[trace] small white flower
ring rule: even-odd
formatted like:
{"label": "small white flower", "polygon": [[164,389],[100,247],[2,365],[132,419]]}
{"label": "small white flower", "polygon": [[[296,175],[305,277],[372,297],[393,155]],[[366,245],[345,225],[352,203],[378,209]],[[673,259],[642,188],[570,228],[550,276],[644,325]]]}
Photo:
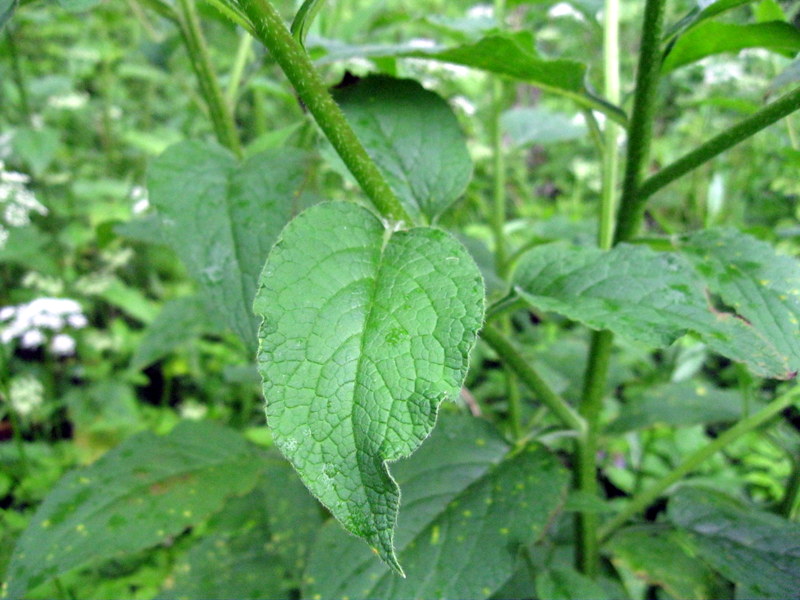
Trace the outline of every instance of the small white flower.
{"label": "small white flower", "polygon": [[87,318],[82,314],[71,314],[67,317],[67,321],[70,327],[77,329],[85,327],[88,323]]}
{"label": "small white flower", "polygon": [[565,17],[572,18],[579,21],[584,21],[585,19],[582,13],[575,9],[572,5],[567,2],[560,2],[549,9],[548,16],[552,19]]}
{"label": "small white flower", "polygon": [[86,92],[78,93],[73,92],[48,98],[48,106],[58,109],[69,110],[78,110],[87,104],[89,100],[89,96]]}
{"label": "small white flower", "polygon": [[488,18],[492,18],[494,15],[494,10],[492,6],[487,4],[479,4],[471,7],[467,12],[467,17],[475,19]]}
{"label": "small white flower", "polygon": [[54,336],[50,344],[50,349],[53,354],[57,356],[69,356],[75,354],[76,343],[75,339],[66,334],[59,334]]}
{"label": "small white flower", "polygon": [[424,38],[416,38],[409,41],[408,44],[410,47],[418,49],[428,49],[436,47],[435,41],[430,39]]}
{"label": "small white flower", "polygon": [[24,333],[20,340],[20,347],[27,349],[32,349],[40,347],[45,342],[45,337],[41,330],[35,329],[30,329]]}
{"label": "small white flower", "polygon": [[185,419],[192,420],[200,420],[208,413],[208,407],[193,400],[187,400],[180,404],[179,410],[180,416]]}
{"label": "small white flower", "polygon": [[5,208],[3,217],[6,224],[12,227],[23,227],[29,224],[30,222],[29,212],[22,206],[16,203],[10,203]]}
{"label": "small white flower", "polygon": [[41,382],[37,379],[28,375],[24,375],[12,379],[9,390],[10,404],[13,410],[22,416],[26,416],[30,414],[43,403],[44,388]]}
{"label": "small white flower", "polygon": [[477,110],[474,104],[467,99],[466,97],[462,96],[456,96],[452,98],[452,103],[470,117],[476,114]]}

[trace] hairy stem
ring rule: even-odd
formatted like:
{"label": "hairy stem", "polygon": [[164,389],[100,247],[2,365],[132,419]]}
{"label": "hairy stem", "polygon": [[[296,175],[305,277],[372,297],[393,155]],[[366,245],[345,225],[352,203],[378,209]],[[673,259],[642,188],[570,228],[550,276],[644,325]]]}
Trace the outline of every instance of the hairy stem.
{"label": "hairy stem", "polygon": [[234,113],[236,101],[244,71],[251,54],[252,42],[252,38],[247,31],[241,31],[239,44],[233,66],[231,70],[225,96],[229,109]]}
{"label": "hairy stem", "polygon": [[647,0],[645,7],[641,43],[632,113],[629,126],[626,164],[616,230],[614,239],[615,243],[626,241],[635,235],[641,223],[644,213],[645,199],[639,193],[639,187],[645,167],[649,157],[661,60],[660,42],[662,34],[666,0]]}
{"label": "hairy stem", "polygon": [[705,461],[716,453],[768,421],[797,400],[800,396],[800,386],[795,388],[777,398],[759,411],[752,414],[727,430],[714,440],[686,457],[680,464],[645,491],[633,497],[624,509],[603,527],[600,532],[601,540],[606,540],[620,527],[625,524],[628,520],[646,508],[671,486],[696,469]]}
{"label": "hairy stem", "polygon": [[215,134],[219,142],[237,155],[241,157],[241,147],[235,123],[232,114],[224,97],[212,65],[207,45],[203,36],[199,18],[194,0],[178,0],[178,22],[181,33],[187,48],[192,66],[198,79],[203,96],[208,108]]}
{"label": "hairy stem", "polygon": [[688,173],[779,120],[800,109],[800,87],[798,87],[727,130],[719,134],[675,161],[644,181],[638,189],[638,198],[641,203],[668,184]]}
{"label": "hairy stem", "polygon": [[562,397],[555,393],[512,344],[499,330],[490,325],[486,325],[480,336],[495,350],[505,365],[514,372],[519,379],[533,391],[537,398],[552,411],[555,416],[567,427],[581,433],[585,432],[585,423],[581,417]]}
{"label": "hairy stem", "polygon": [[333,99],[304,49],[292,35],[269,0],[238,0],[238,4],[250,20],[256,36],[268,49],[294,87],[299,97],[311,113],[319,126],[373,204],[384,217],[410,224],[412,220],[388,185],[385,179],[356,136],[339,107]]}

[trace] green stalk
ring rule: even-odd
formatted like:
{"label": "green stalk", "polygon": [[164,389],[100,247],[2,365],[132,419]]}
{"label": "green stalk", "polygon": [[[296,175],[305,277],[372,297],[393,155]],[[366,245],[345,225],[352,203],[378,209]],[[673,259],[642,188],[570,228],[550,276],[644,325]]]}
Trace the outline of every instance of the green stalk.
{"label": "green stalk", "polygon": [[554,391],[528,363],[506,337],[497,328],[487,324],[482,331],[481,336],[497,353],[505,365],[513,371],[519,379],[533,391],[537,398],[552,411],[555,416],[567,427],[581,434],[585,431],[586,426],[584,421],[566,401]]}
{"label": "green stalk", "polygon": [[778,508],[778,513],[790,520],[794,520],[796,509],[799,503],[800,497],[800,458],[792,457],[792,469],[787,482],[784,496]]}
{"label": "green stalk", "polygon": [[796,401],[800,395],[800,387],[797,387],[777,398],[759,411],[745,418],[727,430],[714,440],[686,457],[683,462],[645,491],[634,496],[624,509],[603,527],[600,532],[600,540],[606,540],[632,517],[642,511],[660,496],[671,486],[696,469],[705,461],[716,453],[768,421]]}
{"label": "green stalk", "polygon": [[628,130],[628,138],[626,166],[614,240],[615,243],[626,241],[633,237],[640,226],[644,213],[645,202],[639,194],[639,187],[649,156],[661,61],[661,53],[660,42],[662,34],[666,0],[646,0],[641,44],[632,113]]}
{"label": "green stalk", "polygon": [[[612,120],[606,119],[603,137],[604,152],[603,157],[602,192],[599,237],[599,248],[606,250],[611,248],[613,242],[615,211],[615,199],[619,168],[618,138],[619,128]],[[604,11],[604,44],[603,48],[604,76],[604,91],[605,99],[613,104],[618,105],[621,97],[620,88],[619,29],[619,0],[606,0]]]}
{"label": "green stalk", "polygon": [[384,217],[410,224],[412,220],[388,185],[385,179],[356,136],[338,105],[334,101],[303,47],[294,38],[269,0],[238,0],[238,4],[251,21],[256,36],[268,49],[292,84],[299,97],[314,117],[317,123],[373,204]]}
{"label": "green stalk", "polygon": [[247,31],[241,31],[238,48],[231,71],[225,96],[226,101],[231,112],[235,110],[236,99],[239,89],[244,71],[251,53],[252,39]]}
{"label": "green stalk", "polygon": [[[503,109],[504,93],[503,82],[498,78],[492,78],[492,87],[491,141],[493,156],[493,199],[491,217],[491,223],[494,240],[495,252],[495,266],[498,274],[502,277],[506,269],[506,247],[504,233],[504,228],[506,216],[506,168],[502,140],[502,129],[500,120]],[[495,18],[502,27],[505,11],[505,0],[494,0],[494,12]]]}
{"label": "green stalk", "polygon": [[638,189],[638,202],[643,205],[648,198],[668,184],[693,170],[781,119],[800,109],[800,86],[740,122],[729,129],[717,135],[700,146],[686,154],[644,181]]}
{"label": "green stalk", "polygon": [[236,126],[213,69],[207,45],[203,36],[199,18],[194,0],[178,0],[178,23],[194,70],[199,82],[201,90],[208,108],[215,134],[219,142],[240,157],[242,152]]}

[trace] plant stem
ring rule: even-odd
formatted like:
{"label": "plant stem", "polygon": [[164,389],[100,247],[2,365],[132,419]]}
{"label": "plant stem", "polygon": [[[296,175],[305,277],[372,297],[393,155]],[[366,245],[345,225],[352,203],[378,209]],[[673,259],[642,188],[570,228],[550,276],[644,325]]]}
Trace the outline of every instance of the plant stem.
{"label": "plant stem", "polygon": [[[615,200],[619,168],[618,138],[619,128],[612,120],[606,119],[603,138],[604,146],[603,159],[602,192],[599,237],[599,248],[606,250],[611,248],[613,242],[615,211]],[[603,49],[604,75],[604,92],[606,100],[616,105],[620,104],[620,78],[619,39],[619,0],[606,0],[604,11],[604,45]]]}
{"label": "plant stem", "polygon": [[641,493],[634,496],[625,508],[602,528],[600,532],[600,540],[606,540],[632,517],[647,507],[671,486],[696,469],[709,458],[744,435],[752,431],[768,421],[797,400],[800,395],[800,387],[796,387],[780,396],[759,411],[745,418],[727,430],[710,443],[700,448],[685,458],[682,463],[648,489]]}
{"label": "plant stem", "polygon": [[626,241],[634,236],[639,227],[644,214],[645,201],[639,194],[639,187],[649,155],[652,135],[652,127],[655,111],[656,95],[661,63],[661,53],[660,42],[662,34],[666,0],[646,0],[641,43],[632,113],[628,130],[626,166],[614,241],[616,243]]}
{"label": "plant stem", "polygon": [[239,45],[232,69],[230,74],[225,96],[230,111],[234,112],[236,100],[244,70],[251,53],[252,42],[252,38],[247,31],[242,31],[240,35]]}
{"label": "plant stem", "polygon": [[643,205],[646,199],[673,181],[691,171],[779,120],[800,109],[800,87],[798,87],[727,130],[719,134],[662,169],[642,183],[638,190],[638,201]]}
{"label": "plant stem", "polygon": [[[503,151],[503,135],[501,123],[501,117],[503,109],[504,93],[503,81],[496,77],[491,80],[492,90],[491,141],[493,156],[493,198],[491,218],[491,223],[494,240],[495,267],[498,275],[502,278],[506,270],[506,246],[504,232],[504,228],[506,216],[506,173],[505,157]],[[504,21],[505,7],[505,0],[494,0],[494,15],[501,28]]]}
{"label": "plant stem", "polygon": [[798,499],[800,499],[800,458],[792,457],[792,469],[787,482],[784,496],[778,508],[778,512],[787,519],[794,520],[795,507],[798,505]]}
{"label": "plant stem", "polygon": [[585,431],[585,424],[583,419],[571,406],[548,385],[502,333],[491,325],[486,325],[482,331],[481,336],[497,353],[505,365],[511,369],[521,381],[531,389],[539,400],[550,409],[559,420],[567,427],[581,433]]}
{"label": "plant stem", "polygon": [[373,204],[384,217],[411,224],[412,220],[388,185],[385,179],[356,136],[339,107],[333,99],[304,49],[293,37],[269,0],[238,0],[238,4],[251,21],[256,36],[268,49],[294,87],[299,97],[314,117],[317,123]]}
{"label": "plant stem", "polygon": [[[598,445],[600,420],[613,341],[613,334],[608,331],[593,331],[579,412],[585,420],[587,426],[586,431],[577,444],[576,483],[579,490],[587,494],[598,495],[596,458]],[[599,547],[597,534],[598,514],[591,512],[580,512],[576,517],[577,531],[576,565],[586,576],[595,577],[599,569]]]}
{"label": "plant stem", "polygon": [[226,147],[240,157],[242,152],[236,126],[213,69],[208,48],[202,33],[199,18],[194,0],[178,0],[178,24],[188,52],[193,69],[198,79],[203,96],[208,107],[214,131],[219,143]]}

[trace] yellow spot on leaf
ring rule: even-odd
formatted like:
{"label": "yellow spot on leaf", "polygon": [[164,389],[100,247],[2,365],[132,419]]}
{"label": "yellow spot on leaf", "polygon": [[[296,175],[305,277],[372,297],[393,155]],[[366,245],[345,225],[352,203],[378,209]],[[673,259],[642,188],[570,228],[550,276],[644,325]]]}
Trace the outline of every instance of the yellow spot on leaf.
{"label": "yellow spot on leaf", "polygon": [[485,446],[486,444],[486,443],[485,439],[481,438],[477,438],[474,443],[478,446]]}
{"label": "yellow spot on leaf", "polygon": [[471,517],[472,515],[472,511],[470,510],[465,510],[461,512],[464,517]]}
{"label": "yellow spot on leaf", "polygon": [[502,528],[500,528],[499,532],[503,535],[508,535],[509,533],[509,529],[504,527]]}
{"label": "yellow spot on leaf", "polygon": [[431,545],[437,545],[439,542],[440,533],[440,529],[438,525],[434,525],[432,529],[431,538]]}

